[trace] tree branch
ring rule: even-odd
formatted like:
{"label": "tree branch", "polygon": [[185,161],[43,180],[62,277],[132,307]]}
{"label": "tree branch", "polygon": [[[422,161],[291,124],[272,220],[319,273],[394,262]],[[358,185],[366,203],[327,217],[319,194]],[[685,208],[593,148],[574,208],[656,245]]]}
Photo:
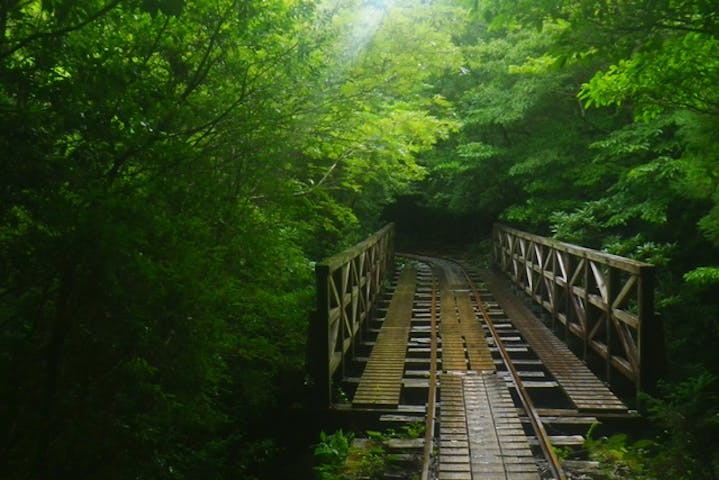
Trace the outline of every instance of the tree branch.
{"label": "tree branch", "polygon": [[10,48],[7,50],[0,52],[0,59],[3,59],[11,55],[24,47],[37,40],[44,38],[50,38],[64,35],[82,28],[100,18],[108,13],[120,4],[123,0],[112,0],[112,1],[99,10],[82,21],[76,24],[56,30],[48,32],[39,32],[29,36],[24,39],[19,41],[15,46]]}
{"label": "tree branch", "polygon": [[[296,191],[291,193],[290,196],[297,197],[309,195],[323,185],[330,177],[332,173],[343,160],[351,155],[356,149],[349,149],[342,155],[334,161],[334,162],[327,170],[320,179],[310,187],[306,189]],[[270,198],[268,195],[256,195],[250,197],[250,200],[262,200]]]}

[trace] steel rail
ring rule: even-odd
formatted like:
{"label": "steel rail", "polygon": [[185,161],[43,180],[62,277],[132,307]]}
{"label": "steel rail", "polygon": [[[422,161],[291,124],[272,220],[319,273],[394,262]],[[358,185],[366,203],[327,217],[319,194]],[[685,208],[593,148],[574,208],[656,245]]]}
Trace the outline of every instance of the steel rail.
{"label": "steel rail", "polygon": [[436,279],[433,266],[431,305],[430,316],[431,324],[430,331],[431,339],[429,389],[425,427],[425,435],[423,456],[421,480],[430,480],[430,469],[432,457],[435,422],[436,405],[437,349],[437,330],[436,326],[437,312],[437,288]]}
{"label": "steel rail", "polygon": [[536,410],[528,392],[522,382],[519,374],[512,362],[502,340],[497,332],[486,308],[473,282],[462,265],[455,261],[452,261],[459,266],[469,285],[472,291],[483,318],[497,346],[503,361],[511,374],[512,380],[515,385],[524,409],[528,416],[533,429],[537,435],[540,447],[544,455],[548,462],[549,467],[556,480],[567,480],[567,477],[553,448],[540,417]]}

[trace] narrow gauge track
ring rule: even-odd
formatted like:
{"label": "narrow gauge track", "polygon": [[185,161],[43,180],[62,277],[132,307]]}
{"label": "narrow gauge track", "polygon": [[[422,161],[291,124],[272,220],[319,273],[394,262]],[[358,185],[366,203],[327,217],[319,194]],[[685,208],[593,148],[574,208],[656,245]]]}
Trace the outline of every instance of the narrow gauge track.
{"label": "narrow gauge track", "polygon": [[489,330],[494,341],[498,348],[505,366],[511,374],[512,381],[517,389],[523,407],[529,419],[547,463],[549,470],[556,480],[566,480],[566,475],[560,461],[553,448],[546,430],[530,396],[524,385],[520,375],[510,358],[509,353],[505,347],[501,337],[498,333],[476,286],[466,271],[460,266],[474,295],[474,300],[480,311],[485,324]]}
{"label": "narrow gauge track", "polygon": [[[563,480],[567,478],[532,399],[523,382],[473,280],[459,263],[441,258],[404,255],[432,266],[433,274],[430,307],[430,366],[425,435],[421,480],[447,480],[481,478],[510,480],[539,478],[538,469],[531,471],[537,460],[528,456],[529,446],[516,437],[519,420],[509,403],[509,391],[497,377],[495,363],[489,354],[489,343],[495,345],[504,368],[499,369],[509,372],[511,382],[516,390],[520,405],[526,414],[552,479]],[[435,458],[434,440],[437,415],[437,383],[441,384],[438,440],[439,459]],[[441,336],[442,358],[449,357],[438,376],[437,367],[438,340]]]}
{"label": "narrow gauge track", "polygon": [[421,457],[421,479],[426,480],[531,480],[567,478],[552,446],[552,440],[581,442],[581,435],[551,437],[547,434],[545,423],[561,433],[565,422],[569,429],[586,427],[597,419],[587,410],[570,408],[571,400],[548,401],[543,398],[544,408],[536,408],[528,390],[559,391],[556,379],[537,357],[512,321],[506,317],[484,284],[477,285],[473,273],[468,273],[459,263],[442,258],[401,254],[406,266],[397,272],[376,320],[368,328],[353,368],[343,376],[343,387],[353,400],[342,409],[377,417],[384,426],[426,421],[425,438],[414,441],[395,441],[389,446],[394,453],[415,459],[415,474]]}

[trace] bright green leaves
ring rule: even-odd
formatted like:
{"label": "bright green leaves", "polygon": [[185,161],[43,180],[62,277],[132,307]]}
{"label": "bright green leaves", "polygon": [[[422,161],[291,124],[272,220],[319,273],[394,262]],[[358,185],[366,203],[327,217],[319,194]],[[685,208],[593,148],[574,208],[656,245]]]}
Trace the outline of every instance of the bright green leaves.
{"label": "bright green leaves", "polygon": [[668,109],[683,108],[699,112],[715,114],[719,113],[719,60],[719,37],[694,32],[672,36],[663,41],[660,47],[634,53],[630,58],[621,60],[604,72],[597,73],[588,83],[584,84],[579,96],[587,106],[619,105],[627,101],[634,101],[636,115],[640,118],[650,118]]}
{"label": "bright green leaves", "polygon": [[[719,250],[719,20],[716,3],[702,0],[648,2],[641,0],[598,2],[592,0],[540,1],[496,0],[474,3],[473,19],[453,36],[465,59],[459,71],[436,84],[440,93],[456,105],[461,128],[421,158],[429,173],[423,184],[424,203],[477,218],[509,220],[535,232],[553,232],[556,238],[657,264],[657,305],[664,317],[672,364],[680,376],[701,368],[717,373],[717,257]],[[671,472],[676,478],[713,478],[717,472],[715,412],[704,414],[708,401],[697,408],[696,423],[672,425],[671,436],[683,439],[669,446],[656,444],[651,472]],[[706,448],[700,454],[695,447],[698,438]]]}
{"label": "bright green leaves", "polygon": [[[299,375],[311,288],[311,259],[354,241],[392,199],[420,185],[430,204],[458,213],[512,219],[537,228],[554,225],[557,236],[656,261],[687,254],[678,233],[695,228],[719,245],[716,25],[707,2],[660,2],[654,14],[638,1],[613,2],[600,10],[593,1],[499,1],[484,5],[474,18],[451,2],[371,2],[348,0],[319,6],[304,0],[83,2],[52,0],[0,4],[0,180],[0,313],[4,328],[0,336],[0,370],[12,373],[2,387],[4,436],[11,446],[6,464],[19,477],[41,476],[45,467],[58,476],[95,469],[96,476],[179,478],[249,477],[246,466],[228,461],[240,450],[247,463],[254,452],[274,450],[270,442],[253,442],[249,415],[284,401],[287,385],[277,380],[282,372]],[[697,270],[695,283],[713,279],[713,271]],[[96,458],[110,459],[100,467],[86,464]],[[83,439],[73,452],[59,447]]]}
{"label": "bright green leaves", "polygon": [[480,161],[494,157],[499,153],[497,147],[480,142],[468,142],[457,147],[456,152],[457,156],[463,159],[468,159],[457,166],[459,168],[463,168],[463,165],[471,165],[475,161]]}
{"label": "bright green leaves", "polygon": [[424,176],[424,169],[416,163],[417,155],[431,148],[456,128],[451,102],[433,90],[433,83],[446,72],[460,69],[461,56],[451,37],[452,27],[461,20],[462,11],[456,8],[396,2],[386,6],[372,3],[348,1],[342,3],[325,18],[333,42],[320,46],[321,55],[313,56],[300,85],[288,85],[287,96],[290,102],[297,102],[289,126],[293,134],[289,140],[302,155],[301,160],[290,166],[289,172],[301,185],[297,192],[309,191],[319,195],[324,189],[342,204],[365,205],[359,213],[369,223],[379,214],[381,206]]}
{"label": "bright green leaves", "polygon": [[[546,217],[550,210],[574,198],[580,203],[567,203],[582,212],[581,198],[593,197],[593,208],[604,205],[597,213],[602,219],[591,217],[610,228],[637,228],[636,222],[657,225],[670,223],[672,206],[679,201],[711,200],[716,188],[716,173],[713,167],[715,136],[709,134],[719,103],[719,43],[715,12],[704,2],[665,2],[649,8],[644,2],[622,1],[598,7],[595,2],[534,2],[530,5],[516,2],[496,2],[485,11],[492,19],[492,33],[506,53],[492,76],[487,76],[472,103],[484,107],[468,113],[467,119],[482,126],[492,121],[505,126],[504,139],[517,142],[516,128],[519,124],[536,139],[552,139],[547,142],[531,141],[531,148],[516,152],[507,173],[531,196],[531,215],[514,205],[508,217],[517,220]],[[582,105],[576,117],[569,108],[561,109],[550,92],[562,89],[569,95],[577,94]],[[707,238],[716,243],[714,207],[697,221]],[[542,98],[549,100],[545,113],[552,112],[549,120],[532,107]],[[518,25],[534,25],[540,28],[517,35]],[[487,52],[491,42],[478,42],[477,52]],[[627,114],[641,122],[624,124],[621,114]],[[556,118],[553,135],[542,129]],[[542,77],[552,82],[551,88],[542,84]],[[538,120],[530,126],[524,119]],[[516,54],[524,48],[523,59]],[[549,193],[553,199],[542,200]]]}
{"label": "bright green leaves", "polygon": [[378,87],[388,95],[400,95],[406,98],[427,91],[431,78],[448,71],[457,71],[462,61],[459,51],[451,40],[452,28],[457,25],[461,11],[450,7],[438,8],[422,7],[404,2],[395,2],[389,9],[380,29],[373,38],[368,49],[359,66],[369,70],[380,76]]}
{"label": "bright green leaves", "polygon": [[684,275],[684,280],[689,283],[695,285],[702,287],[707,287],[719,285],[719,267],[700,267],[689,272]]}
{"label": "bright green leaves", "polygon": [[[524,29],[510,25],[506,28],[489,30],[480,24],[468,25],[466,31],[458,33],[465,59],[465,65],[455,77],[455,83],[447,87],[447,95],[457,103],[462,121],[462,131],[446,145],[446,154],[427,162],[432,174],[439,174],[454,187],[447,188],[454,194],[431,192],[435,199],[449,199],[453,209],[461,205],[461,211],[471,211],[491,206],[497,216],[504,208],[507,219],[546,225],[550,212],[564,207],[582,194],[581,189],[572,185],[574,178],[585,169],[581,160],[587,156],[586,144],[595,138],[591,126],[584,122],[577,102],[573,97],[581,81],[581,73],[563,67],[558,57],[547,50],[559,40],[569,26],[564,22],[547,22],[544,30]],[[439,189],[442,182],[433,182]]]}
{"label": "bright green leaves", "polygon": [[[11,446],[3,473],[17,476],[70,475],[82,470],[98,476],[172,478],[250,477],[247,465],[234,463],[237,451],[254,452],[269,446],[248,430],[255,419],[292,397],[279,375],[301,376],[307,314],[312,299],[311,261],[355,240],[378,217],[382,207],[427,174],[416,158],[458,129],[452,102],[434,88],[446,72],[460,70],[463,59],[452,39],[466,12],[453,6],[399,1],[387,6],[348,0],[325,8],[304,0],[234,1],[146,0],[118,2],[48,0],[0,4],[0,169],[0,254],[1,371],[19,372],[2,386],[4,436]],[[108,459],[101,466],[86,464],[97,458]],[[62,446],[80,444],[71,453]]]}

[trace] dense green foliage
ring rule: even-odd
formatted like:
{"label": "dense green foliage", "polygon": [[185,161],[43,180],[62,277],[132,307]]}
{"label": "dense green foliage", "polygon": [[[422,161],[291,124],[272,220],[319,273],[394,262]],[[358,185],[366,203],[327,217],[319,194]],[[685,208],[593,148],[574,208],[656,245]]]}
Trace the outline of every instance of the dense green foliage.
{"label": "dense green foliage", "polygon": [[[356,239],[374,225],[381,203],[425,174],[413,157],[455,128],[431,88],[430,77],[458,64],[459,55],[446,30],[454,17],[430,18],[428,8],[394,7],[391,11],[350,1],[329,6],[301,0],[243,1],[121,0],[49,1],[31,0],[0,3],[0,376],[0,477],[10,478],[252,478],[279,451],[269,414],[301,399],[307,314],[312,305],[312,261]],[[448,52],[437,58],[425,39]],[[412,47],[412,55],[402,55],[400,44]]]}
{"label": "dense green foliage", "polygon": [[441,215],[509,221],[528,230],[660,264],[658,305],[665,322],[673,371],[649,410],[665,440],[654,449],[655,469],[675,478],[717,478],[717,407],[708,408],[719,393],[719,298],[719,42],[719,15],[713,1],[697,0],[595,2],[587,0],[396,1],[232,0],[11,0],[0,2],[0,379],[0,475],[4,478],[249,478],[267,476],[286,432],[268,420],[301,397],[307,315],[312,306],[312,262],[351,243],[378,225],[383,207],[408,192]]}
{"label": "dense green foliage", "polygon": [[[719,11],[713,1],[641,1],[597,2],[586,0],[535,1],[495,0],[476,4],[471,20],[454,36],[466,59],[462,74],[444,78],[440,92],[455,105],[462,122],[461,129],[423,158],[431,172],[424,184],[424,202],[436,209],[454,211],[459,215],[497,218],[533,232],[653,263],[659,266],[657,306],[665,325],[671,370],[656,399],[648,400],[649,414],[661,435],[653,447],[637,449],[644,478],[715,478],[719,475],[717,450],[719,434],[715,403],[718,395],[719,291],[719,41]],[[637,472],[625,472],[628,478],[640,478]]]}

